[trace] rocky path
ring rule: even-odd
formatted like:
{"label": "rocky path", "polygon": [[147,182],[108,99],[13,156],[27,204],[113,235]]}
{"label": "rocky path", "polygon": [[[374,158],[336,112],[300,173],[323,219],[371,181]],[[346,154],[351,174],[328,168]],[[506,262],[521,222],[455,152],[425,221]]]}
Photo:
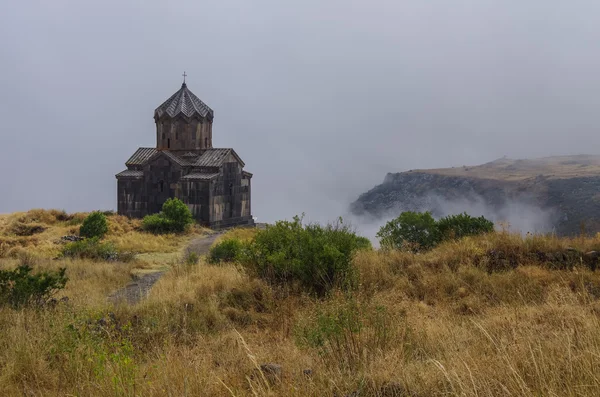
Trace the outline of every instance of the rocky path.
{"label": "rocky path", "polygon": [[[160,278],[165,272],[163,271],[158,271],[138,276],[134,276],[134,280],[133,280],[123,288],[112,293],[107,299],[113,303],[124,302],[131,305],[138,303],[142,299],[147,297],[152,287]],[[192,239],[185,251],[187,253],[194,252],[199,255],[203,255],[207,254],[211,246],[219,235],[219,232],[211,235]]]}
{"label": "rocky path", "polygon": [[204,255],[208,253],[212,245],[216,239],[221,233],[215,233],[205,237],[196,238],[191,241],[186,250],[186,253],[193,252],[197,253],[199,255]]}

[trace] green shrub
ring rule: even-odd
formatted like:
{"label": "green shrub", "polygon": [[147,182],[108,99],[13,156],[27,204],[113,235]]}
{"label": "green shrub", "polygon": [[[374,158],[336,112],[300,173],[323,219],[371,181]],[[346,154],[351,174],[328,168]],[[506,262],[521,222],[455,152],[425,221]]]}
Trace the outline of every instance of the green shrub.
{"label": "green shrub", "polygon": [[444,240],[451,239],[459,239],[466,236],[488,233],[492,232],[494,229],[494,223],[482,216],[478,217],[473,217],[465,213],[455,215],[450,215],[437,221],[438,229]]}
{"label": "green shrub", "polygon": [[127,252],[119,252],[111,242],[100,242],[98,238],[91,238],[69,243],[64,246],[61,252],[61,257],[79,258],[83,258],[95,260],[116,261],[128,262],[134,258],[134,254]]}
{"label": "green shrub", "polygon": [[439,243],[441,236],[435,220],[429,212],[420,213],[408,211],[402,213],[396,218],[390,221],[379,230],[377,236],[380,240],[380,245],[384,248],[403,249],[413,251],[418,251],[430,249]]}
{"label": "green shrub", "polygon": [[43,272],[36,274],[31,274],[33,268],[27,264],[22,264],[14,270],[0,270],[0,303],[16,308],[28,305],[44,305],[56,291],[64,288],[68,279],[65,274],[66,269],[62,268],[55,272]]}
{"label": "green shrub", "polygon": [[198,254],[195,252],[191,251],[187,253],[187,254],[184,261],[186,265],[192,266],[197,264],[199,260],[200,259]]}
{"label": "green shrub", "polygon": [[96,211],[88,215],[84,220],[79,232],[80,236],[86,238],[102,238],[108,231],[108,226],[107,222],[106,217],[102,212]]}
{"label": "green shrub", "polygon": [[154,214],[144,217],[142,224],[144,230],[157,234],[165,233],[182,232],[186,230],[186,228],[194,222],[191,212],[185,203],[176,198],[170,198],[163,204],[162,211],[158,214]]}
{"label": "green shrub", "polygon": [[187,226],[192,224],[194,221],[192,214],[187,205],[180,200],[176,198],[171,198],[166,201],[163,205],[162,209],[162,213],[164,217],[172,222],[175,231],[179,232],[183,232]]}
{"label": "green shrub", "polygon": [[232,238],[233,239],[226,239],[217,243],[210,249],[208,257],[208,262],[212,264],[223,262],[234,262],[239,258],[243,248],[243,244],[240,240]]}
{"label": "green shrub", "polygon": [[473,217],[465,213],[457,215],[451,215],[436,221],[429,212],[420,213],[419,212],[401,212],[400,216],[390,221],[380,229],[377,234],[382,248],[398,249],[417,252],[431,249],[443,241],[492,232],[495,224],[482,216],[478,217]]}
{"label": "green shrub", "polygon": [[372,246],[371,242],[368,238],[361,236],[356,235],[356,239],[357,249],[362,250],[372,250]]}
{"label": "green shrub", "polygon": [[160,214],[152,214],[144,217],[142,223],[142,228],[147,231],[156,234],[171,233],[173,230],[172,222]]}
{"label": "green shrub", "polygon": [[355,251],[366,248],[366,242],[347,227],[340,222],[334,225],[322,226],[318,224],[303,225],[301,219],[296,216],[293,221],[281,221],[258,232],[255,237],[242,252],[239,261],[245,268],[253,274],[271,283],[289,286],[298,286],[305,291],[322,296],[334,287],[349,288],[354,286],[356,280],[354,270],[351,263],[352,256]]}

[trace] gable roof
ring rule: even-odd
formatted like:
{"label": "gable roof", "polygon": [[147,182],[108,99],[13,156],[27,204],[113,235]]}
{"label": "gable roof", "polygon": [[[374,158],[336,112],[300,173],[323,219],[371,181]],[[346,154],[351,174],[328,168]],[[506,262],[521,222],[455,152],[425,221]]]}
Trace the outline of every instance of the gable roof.
{"label": "gable roof", "polygon": [[168,150],[158,150],[155,148],[138,148],[134,154],[126,161],[126,166],[140,166],[144,165],[154,157],[159,154],[163,154],[180,166],[207,167],[221,167],[230,154],[243,166],[246,165],[232,148],[213,148],[203,150],[201,154],[195,154],[190,152],[182,154],[177,154]]}
{"label": "gable roof", "polygon": [[194,159],[199,157],[199,154],[191,152],[187,152],[183,154],[182,153],[181,157],[186,158],[194,158]]}
{"label": "gable roof", "polygon": [[233,149],[229,148],[213,148],[204,150],[199,158],[193,163],[194,166],[203,167],[220,167],[225,161],[228,156],[232,154],[235,158],[243,167],[245,164]]}
{"label": "gable roof", "polygon": [[209,173],[195,172],[184,176],[180,179],[185,180],[209,180],[214,178],[218,176],[220,174],[218,173]]}
{"label": "gable roof", "polygon": [[135,170],[131,170],[127,169],[115,175],[118,178],[122,177],[125,178],[125,177],[132,178],[142,178],[143,176],[143,171]]}
{"label": "gable roof", "polygon": [[161,151],[159,152],[165,155],[171,160],[177,164],[181,166],[187,166],[191,165],[191,163],[185,159],[182,158],[169,151]]}
{"label": "gable roof", "polygon": [[159,151],[155,148],[142,148],[137,149],[135,153],[129,158],[125,164],[126,166],[137,165],[143,165],[153,156]]}
{"label": "gable roof", "polygon": [[207,117],[211,120],[214,115],[213,110],[188,89],[186,83],[183,83],[180,90],[175,93],[155,110],[155,116],[160,117],[167,115],[172,118],[173,118],[179,115],[183,115],[189,118],[194,116]]}

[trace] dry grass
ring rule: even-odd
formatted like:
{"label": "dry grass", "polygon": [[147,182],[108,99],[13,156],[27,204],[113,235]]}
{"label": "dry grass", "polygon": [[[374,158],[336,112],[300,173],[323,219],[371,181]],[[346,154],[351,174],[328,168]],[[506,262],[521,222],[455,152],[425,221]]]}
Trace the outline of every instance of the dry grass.
{"label": "dry grass", "polygon": [[182,242],[189,241],[189,235],[183,235],[170,234],[164,235],[154,235],[147,233],[141,233],[133,231],[120,235],[109,234],[105,239],[114,243],[116,248],[120,250],[128,250],[140,253],[167,253],[176,251],[181,248]]}
{"label": "dry grass", "polygon": [[559,156],[534,159],[520,160],[502,158],[485,164],[474,166],[465,166],[439,169],[417,170],[413,170],[416,172],[421,172],[452,176],[457,176],[510,181],[518,181],[537,177],[541,175],[545,177],[553,179],[596,176],[600,175],[600,156],[590,155],[575,155],[573,156]]}
{"label": "dry grass", "polygon": [[195,226],[189,234],[176,234],[156,235],[149,233],[141,233],[141,221],[117,215],[109,217],[109,232],[105,240],[113,242],[118,249],[132,251],[140,253],[166,253],[175,252],[181,249],[182,244],[186,242],[190,239],[190,235],[201,235],[210,233],[209,229],[199,226]]}
{"label": "dry grass", "polygon": [[[135,306],[112,306],[104,299],[111,289],[126,283],[131,265],[40,260],[39,268],[66,266],[71,280],[63,293],[71,298],[69,304],[45,311],[0,309],[0,380],[4,395],[185,396],[344,396],[360,390],[360,396],[540,396],[599,396],[600,334],[600,275],[562,252],[588,251],[600,246],[599,239],[526,238],[501,233],[449,243],[423,255],[375,251],[358,253],[353,261],[360,274],[360,288],[348,294],[337,293],[323,300],[288,294],[251,278],[234,265],[176,265],[155,285],[149,298]],[[264,363],[279,363],[282,367],[281,377],[257,369]],[[516,268],[489,267],[492,261],[509,262],[516,259]],[[2,267],[16,266],[14,259],[3,259]],[[138,233],[124,229],[120,234]]]}
{"label": "dry grass", "polygon": [[244,241],[252,240],[257,233],[258,229],[254,228],[244,227],[239,227],[228,230],[224,233],[218,237],[215,241],[215,243],[223,240],[230,239],[236,239]]}
{"label": "dry grass", "polygon": [[[45,210],[37,209],[22,213],[15,213],[7,215],[0,215],[0,257],[15,256],[25,252],[38,256],[52,257],[58,253],[59,249],[56,243],[61,236],[78,233],[78,225],[84,218],[86,214],[76,214],[68,215],[62,211],[54,210]],[[33,225],[42,227],[43,231],[34,233],[30,235],[17,235],[15,232],[19,226],[31,226]]]}
{"label": "dry grass", "polygon": [[[17,257],[23,254],[27,254],[45,258],[52,258],[57,256],[62,246],[60,238],[66,235],[78,235],[80,225],[87,214],[83,213],[67,214],[63,211],[35,209],[24,213],[17,213],[6,215],[0,215],[0,257]],[[118,250],[132,252],[140,254],[159,254],[178,253],[192,237],[208,234],[210,230],[196,225],[188,234],[179,234],[155,235],[141,231],[141,221],[117,215],[111,215],[107,217],[109,230],[105,240],[113,243]],[[19,235],[14,232],[22,230],[33,230],[32,235]],[[150,262],[154,262],[153,255],[145,255]]]}

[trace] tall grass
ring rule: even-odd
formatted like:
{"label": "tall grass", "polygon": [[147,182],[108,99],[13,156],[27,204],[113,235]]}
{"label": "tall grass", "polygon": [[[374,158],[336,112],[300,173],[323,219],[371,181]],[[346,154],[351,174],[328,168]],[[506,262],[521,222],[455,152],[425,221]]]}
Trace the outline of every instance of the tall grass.
{"label": "tall grass", "polygon": [[[591,270],[581,254],[600,246],[597,238],[560,239],[553,237],[524,237],[502,233],[446,243],[423,255],[398,252],[358,251],[351,262],[358,274],[358,288],[317,298],[300,293],[290,294],[256,279],[233,264],[209,265],[201,258],[198,264],[175,263],[153,288],[149,298],[133,306],[114,306],[106,300],[108,294],[128,282],[134,264],[38,259],[37,268],[50,270],[65,266],[70,280],[60,296],[69,296],[69,301],[47,310],[0,308],[0,380],[2,395],[174,396],[345,396],[358,391],[360,396],[591,396],[600,395],[600,377],[596,371],[600,364],[600,274]],[[281,376],[273,376],[262,364],[281,364]],[[0,268],[14,268],[16,259],[0,259]],[[144,236],[135,230],[122,231],[140,239]]]}

